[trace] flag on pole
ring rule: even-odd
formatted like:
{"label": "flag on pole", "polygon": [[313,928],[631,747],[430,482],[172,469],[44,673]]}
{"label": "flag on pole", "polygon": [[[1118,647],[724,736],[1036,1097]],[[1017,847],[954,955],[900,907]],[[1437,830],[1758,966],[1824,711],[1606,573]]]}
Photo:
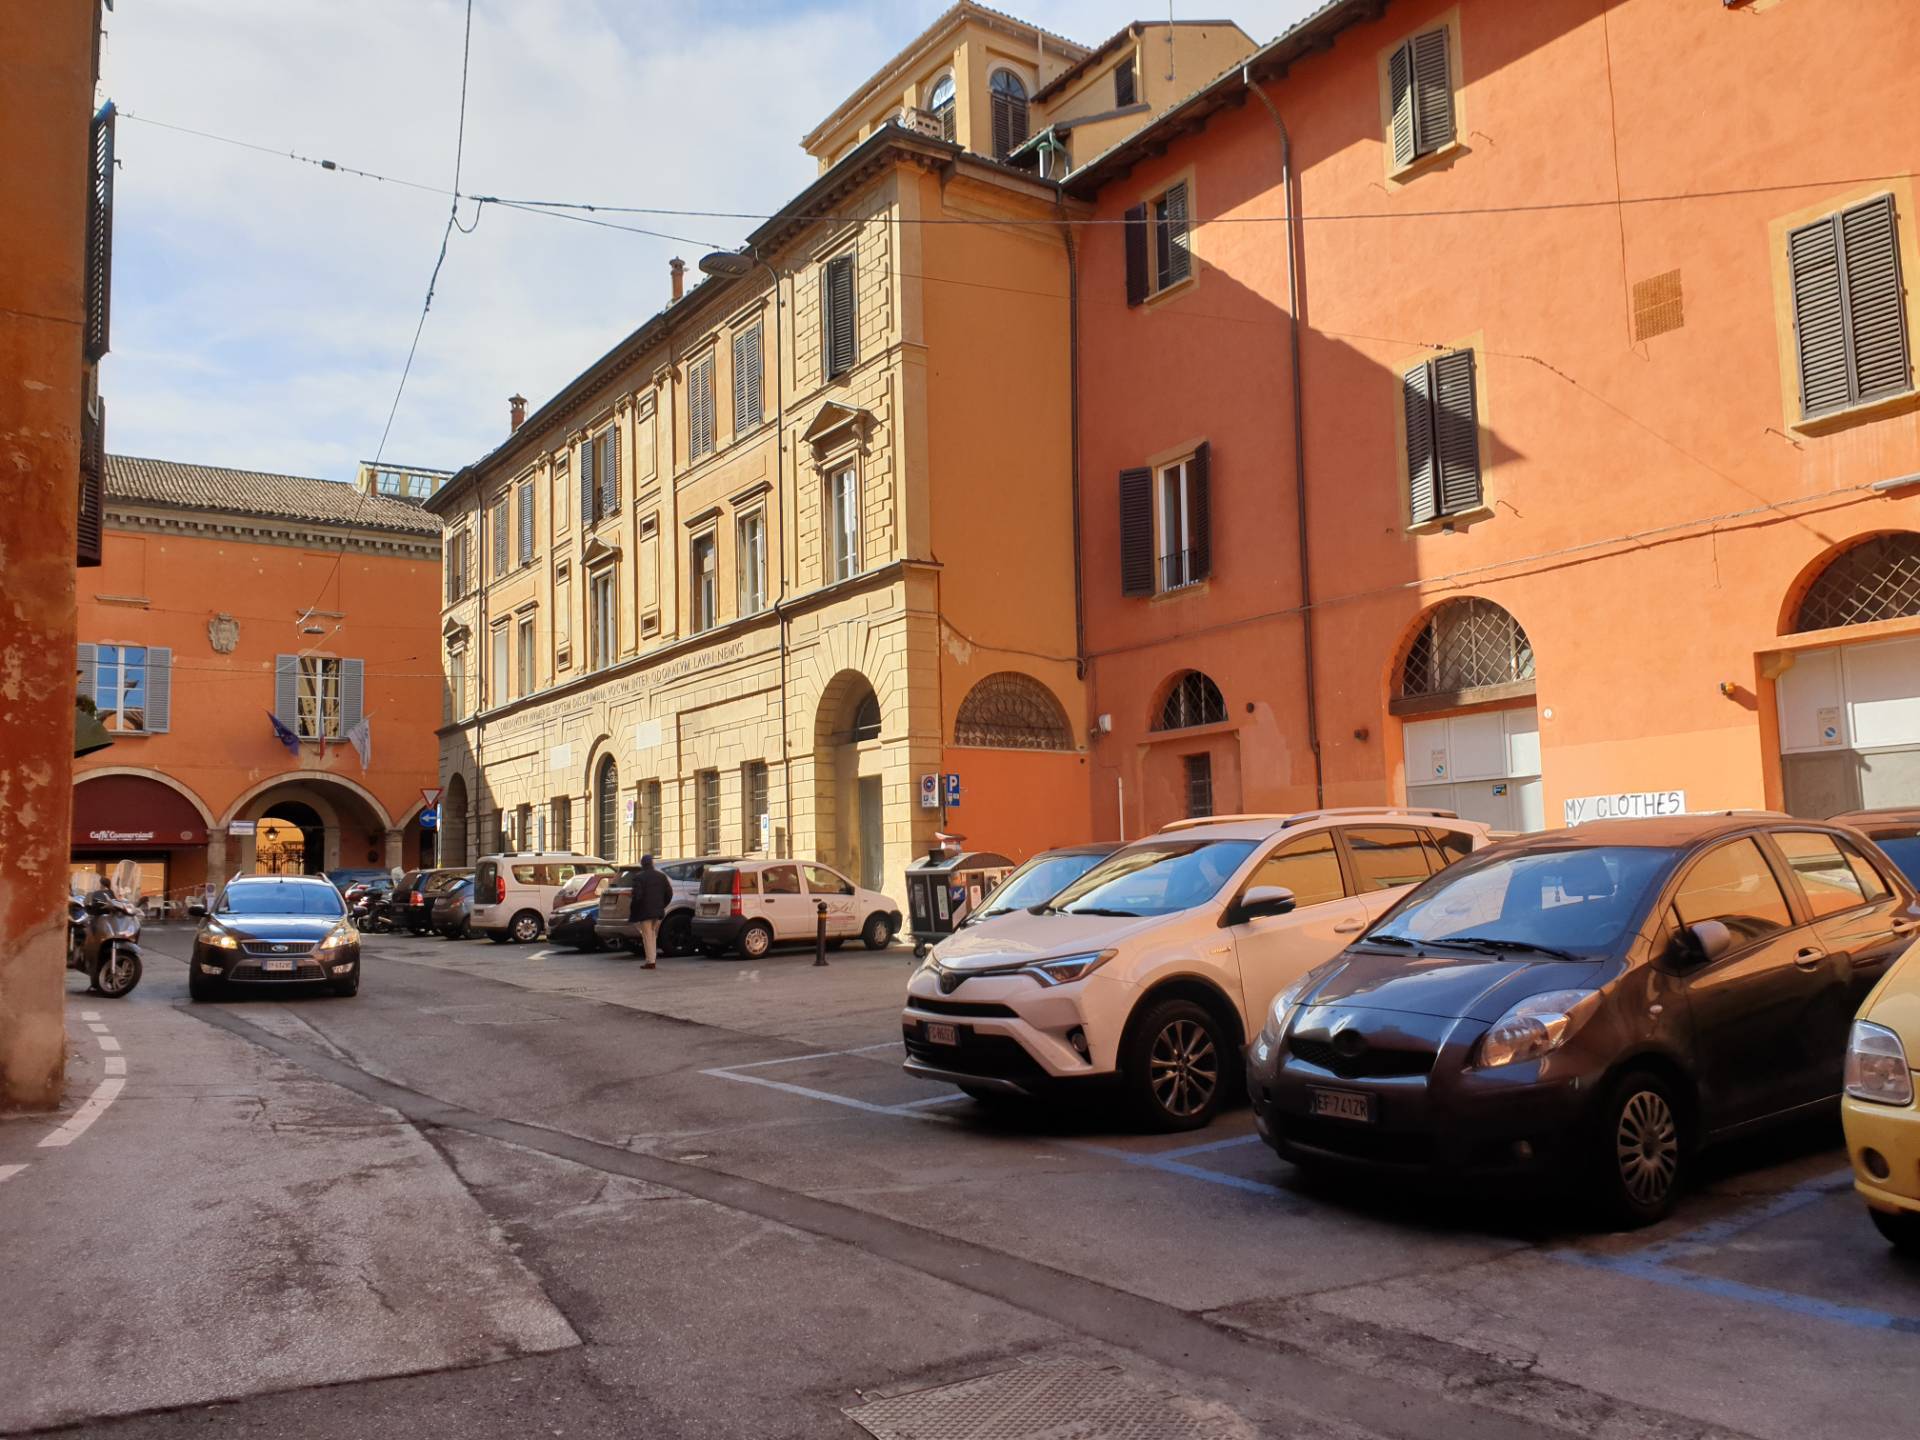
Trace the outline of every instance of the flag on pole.
{"label": "flag on pole", "polygon": [[297,759],[300,754],[300,742],[298,736],[269,710],[268,714],[274,737]]}
{"label": "flag on pole", "polygon": [[347,733],[346,738],[353,747],[359,758],[363,774],[369,768],[371,756],[371,739],[370,716],[363,716]]}

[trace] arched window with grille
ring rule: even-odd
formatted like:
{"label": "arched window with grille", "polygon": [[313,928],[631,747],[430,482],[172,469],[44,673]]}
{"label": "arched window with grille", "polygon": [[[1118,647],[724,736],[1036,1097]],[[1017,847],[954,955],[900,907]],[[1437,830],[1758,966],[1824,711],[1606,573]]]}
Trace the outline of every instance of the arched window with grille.
{"label": "arched window with grille", "polygon": [[1530,686],[1535,677],[1533,648],[1524,630],[1510,613],[1494,602],[1473,596],[1445,601],[1430,614],[1409,648],[1398,675],[1397,698],[1406,700],[1495,689]]}
{"label": "arched window with grille", "polygon": [[1226,721],[1226,707],[1221,691],[1213,680],[1202,672],[1189,670],[1176,677],[1162,704],[1152,728],[1162,731],[1184,729],[1220,723]]}
{"label": "arched window with grille", "polygon": [[954,76],[950,72],[941,76],[930,89],[925,108],[934,116],[940,128],[941,138],[949,142],[955,141],[957,132],[956,119],[956,90]]}
{"label": "arched window with grille", "polygon": [[1800,604],[1792,627],[1795,634],[1920,615],[1920,533],[1898,532],[1873,536],[1854,544],[1837,554],[1809,587]]}
{"label": "arched window with grille", "polygon": [[1000,672],[985,677],[970,690],[961,703],[955,723],[954,740],[955,745],[1016,749],[1065,751],[1073,748],[1073,735],[1065,712],[1046,684],[1018,672]]}
{"label": "arched window with grille", "polygon": [[604,756],[597,767],[595,782],[596,852],[600,858],[617,862],[620,857],[618,853],[619,828],[618,801],[619,784],[616,764],[612,756]]}
{"label": "arched window with grille", "polygon": [[1027,90],[1021,78],[1009,69],[999,69],[992,74],[990,85],[993,156],[1003,161],[1029,137],[1029,112]]}

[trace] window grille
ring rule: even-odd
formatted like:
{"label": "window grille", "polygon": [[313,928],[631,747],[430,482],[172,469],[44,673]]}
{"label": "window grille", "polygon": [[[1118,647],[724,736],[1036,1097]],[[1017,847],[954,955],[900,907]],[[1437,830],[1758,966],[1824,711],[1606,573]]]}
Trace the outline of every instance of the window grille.
{"label": "window grille", "polygon": [[1432,613],[1413,642],[1402,667],[1400,695],[1406,697],[1445,693],[1534,680],[1534,657],[1530,641],[1514,616],[1495,603],[1471,596],[1445,602]]}
{"label": "window grille", "polygon": [[1186,671],[1177,679],[1162,705],[1155,730],[1175,730],[1225,722],[1226,717],[1224,699],[1217,685],[1206,675],[1197,671]]}
{"label": "window grille", "polygon": [[1011,671],[985,677],[968,692],[960,707],[955,726],[955,744],[1013,749],[1072,750],[1073,736],[1065,713],[1047,686],[1029,676]]}
{"label": "window grille", "polygon": [[1870,623],[1877,621],[1920,615],[1920,534],[1905,532],[1869,537],[1837,555],[1813,583],[1801,603],[1794,628],[1796,633]]}

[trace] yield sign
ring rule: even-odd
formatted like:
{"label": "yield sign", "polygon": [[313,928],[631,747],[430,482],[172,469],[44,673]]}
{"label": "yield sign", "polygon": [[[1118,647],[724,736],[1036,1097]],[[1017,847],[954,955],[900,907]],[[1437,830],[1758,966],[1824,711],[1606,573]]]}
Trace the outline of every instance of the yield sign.
{"label": "yield sign", "polygon": [[425,808],[433,808],[437,805],[443,789],[436,787],[422,787],[421,792]]}

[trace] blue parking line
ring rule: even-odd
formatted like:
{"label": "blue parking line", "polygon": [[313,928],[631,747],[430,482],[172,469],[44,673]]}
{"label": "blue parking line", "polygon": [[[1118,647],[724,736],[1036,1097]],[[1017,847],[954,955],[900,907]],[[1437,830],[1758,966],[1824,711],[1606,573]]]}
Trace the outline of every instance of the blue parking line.
{"label": "blue parking line", "polygon": [[1184,1178],[1195,1179],[1253,1194],[1291,1198],[1291,1192],[1268,1183],[1188,1164],[1174,1157],[1241,1145],[1258,1136],[1242,1136],[1162,1154],[1146,1154],[1082,1142],[1077,1148],[1121,1160],[1130,1165],[1157,1170]]}
{"label": "blue parking line", "polygon": [[1635,1257],[1652,1263],[1669,1263],[1681,1257],[1698,1253],[1724,1243],[1749,1230],[1851,1188],[1851,1171],[1842,1171],[1829,1174],[1787,1189],[1766,1202],[1750,1209],[1740,1210],[1675,1236],[1659,1241],[1635,1253]]}
{"label": "blue parking line", "polygon": [[1723,1299],[1759,1304],[1804,1317],[1845,1324],[1853,1327],[1920,1335],[1920,1318],[1896,1315],[1702,1274],[1672,1264],[1635,1257],[1603,1256],[1568,1250],[1549,1252],[1555,1258],[1588,1268],[1599,1269]]}
{"label": "blue parking line", "polygon": [[1259,1135],[1250,1133],[1168,1151],[1157,1152],[1157,1158],[1163,1160],[1181,1159],[1193,1155],[1251,1144],[1259,1144]]}

